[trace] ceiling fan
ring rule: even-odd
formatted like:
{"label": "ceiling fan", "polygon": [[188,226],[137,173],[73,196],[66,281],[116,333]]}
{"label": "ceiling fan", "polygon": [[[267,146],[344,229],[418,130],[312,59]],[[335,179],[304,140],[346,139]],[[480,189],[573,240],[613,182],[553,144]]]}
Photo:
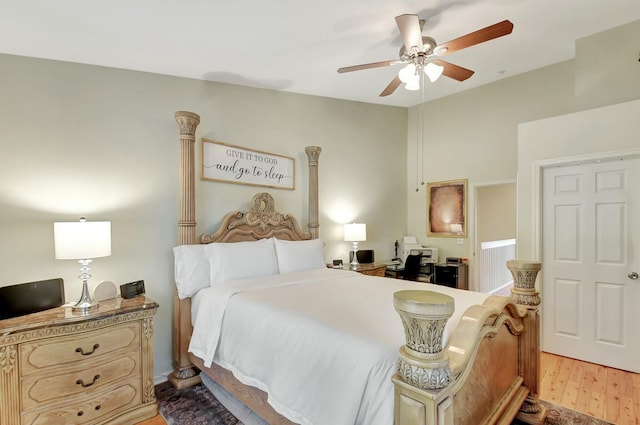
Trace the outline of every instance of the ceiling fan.
{"label": "ceiling fan", "polygon": [[403,14],[395,18],[403,40],[398,59],[338,68],[338,73],[343,73],[373,68],[402,64],[407,64],[380,94],[380,96],[387,96],[393,93],[402,83],[406,83],[406,88],[410,90],[418,90],[421,70],[427,75],[432,82],[438,79],[441,74],[458,81],[464,81],[473,75],[474,71],[462,67],[439,59],[439,57],[512,33],[513,23],[506,20],[465,35],[445,43],[438,45],[434,38],[421,35],[423,22],[414,14]]}

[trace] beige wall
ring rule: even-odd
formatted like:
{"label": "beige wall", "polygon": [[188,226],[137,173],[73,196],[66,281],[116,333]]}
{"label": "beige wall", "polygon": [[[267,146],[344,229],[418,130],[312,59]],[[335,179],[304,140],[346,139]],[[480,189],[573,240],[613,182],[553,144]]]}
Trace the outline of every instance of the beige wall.
{"label": "beige wall", "polygon": [[[426,238],[426,193],[422,185],[416,192],[416,173],[424,172],[424,182],[459,179],[468,179],[468,236],[474,236],[474,187],[518,179],[518,211],[527,207],[520,204],[520,200],[528,195],[529,187],[520,187],[522,174],[530,173],[529,167],[522,168],[523,161],[534,160],[535,155],[528,160],[522,158],[522,145],[518,145],[518,126],[523,123],[640,98],[640,67],[637,42],[640,29],[640,20],[578,41],[575,59],[502,80],[422,105],[410,108],[408,121],[407,168],[408,233],[416,236],[421,242],[441,248],[442,256],[466,257],[470,259],[470,277],[474,276],[473,239]],[[617,149],[625,143],[605,138],[594,142],[597,150]],[[563,151],[579,151],[582,143],[578,138],[566,142],[572,146],[557,146],[553,154],[561,155]],[[549,140],[530,141],[528,153],[538,152],[538,143],[542,146],[557,143]],[[424,139],[423,165],[416,165],[415,154]],[[416,136],[416,119],[421,115],[425,123],[421,137]],[[518,239],[530,223],[518,219]]]}
{"label": "beige wall", "polygon": [[[473,260],[475,224],[474,195],[476,186],[515,181],[517,172],[517,127],[520,122],[566,113],[573,110],[573,61],[568,61],[522,75],[513,77],[416,107],[410,108],[408,130],[407,194],[408,202],[408,233],[415,236],[423,243],[440,248],[440,257],[450,256],[468,258],[470,263],[470,287],[473,287],[474,264]],[[467,202],[467,239],[426,237],[426,191],[424,186],[419,186],[419,191],[415,191],[416,162],[415,158],[416,144],[415,119],[418,108],[424,115],[425,122],[424,141],[424,182],[460,179],[468,179]]]}
{"label": "beige wall", "polygon": [[638,82],[640,74],[640,21],[637,21],[597,34],[576,41],[576,69],[580,70],[576,75],[575,91],[576,95],[576,110],[585,110],[628,101],[640,98],[640,83]]}
{"label": "beige wall", "polygon": [[516,183],[506,183],[483,186],[476,186],[476,238],[479,243],[491,241],[510,239],[514,239],[516,235],[516,216],[514,213],[516,210]]}
{"label": "beige wall", "polygon": [[630,155],[640,155],[640,144],[637,139],[640,132],[640,100],[633,101],[522,124],[519,129],[518,158],[518,210],[517,253],[519,258],[541,260],[541,196],[540,178],[544,166],[562,165],[571,162],[592,160]]}
{"label": "beige wall", "polygon": [[[318,145],[324,149],[320,157],[320,235],[326,242],[326,258],[348,258],[349,243],[342,241],[342,223],[355,220],[368,223],[368,239],[360,247],[376,249],[377,258],[392,258],[394,240],[402,236],[406,227],[406,109],[276,92],[122,70],[0,55],[0,270],[0,286],[58,276],[64,278],[67,300],[81,295],[76,262],[53,259],[53,221],[77,220],[83,214],[90,220],[112,221],[112,256],[95,260],[92,265],[93,284],[108,279],[119,284],[140,279],[145,281],[148,295],[161,304],[155,324],[155,371],[158,376],[171,370],[171,329],[173,278],[172,249],[177,237],[179,143],[174,111],[189,110],[202,115],[196,139],[203,137],[296,158],[296,190],[270,190],[281,210],[302,218],[302,226],[306,226],[308,191],[305,146]],[[246,207],[253,194],[266,188],[196,180],[198,234],[212,230],[227,211]]]}

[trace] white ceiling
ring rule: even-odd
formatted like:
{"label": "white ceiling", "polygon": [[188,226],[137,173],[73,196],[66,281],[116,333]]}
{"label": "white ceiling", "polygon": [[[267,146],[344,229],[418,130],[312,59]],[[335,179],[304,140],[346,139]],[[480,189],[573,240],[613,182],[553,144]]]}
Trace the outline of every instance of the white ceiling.
{"label": "white ceiling", "polygon": [[640,0],[315,0],[56,0],[0,0],[0,52],[10,54],[98,65],[365,102],[409,107],[422,102],[422,92],[408,92],[401,87],[389,97],[378,96],[401,67],[395,66],[338,74],[338,67],[395,59],[402,43],[394,17],[406,13],[418,14],[425,22],[423,34],[434,37],[439,44],[506,19],[515,24],[512,34],[447,55],[445,60],[476,71],[465,83],[443,78],[425,87],[424,101],[434,99],[572,58],[576,39],[640,19]]}

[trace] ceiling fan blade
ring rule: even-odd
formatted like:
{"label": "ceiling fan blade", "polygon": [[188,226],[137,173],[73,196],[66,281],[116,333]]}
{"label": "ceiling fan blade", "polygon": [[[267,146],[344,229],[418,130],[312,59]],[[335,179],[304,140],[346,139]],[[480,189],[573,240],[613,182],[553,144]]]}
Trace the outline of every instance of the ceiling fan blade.
{"label": "ceiling fan blade", "polygon": [[442,74],[450,78],[454,79],[458,81],[463,81],[471,77],[474,73],[474,71],[465,68],[442,60],[433,60],[432,63],[445,67]]}
{"label": "ceiling fan blade", "polygon": [[403,40],[406,52],[411,54],[412,50],[412,46],[416,46],[421,51],[423,47],[421,29],[421,27],[418,16],[414,14],[404,14],[396,17],[395,19]]}
{"label": "ceiling fan blade", "polygon": [[379,96],[382,97],[387,96],[393,93],[400,85],[402,83],[399,77],[396,75],[395,77],[389,84],[380,94]]}
{"label": "ceiling fan blade", "polygon": [[343,73],[361,70],[375,68],[405,63],[400,60],[388,60],[386,61],[377,62],[371,63],[358,65],[339,68],[337,71],[339,73]]}
{"label": "ceiling fan blade", "polygon": [[[511,33],[513,29],[513,23],[507,20],[495,24],[468,34],[455,39],[440,45],[434,49],[437,55],[441,56],[491,40]],[[440,54],[439,50],[443,51]]]}

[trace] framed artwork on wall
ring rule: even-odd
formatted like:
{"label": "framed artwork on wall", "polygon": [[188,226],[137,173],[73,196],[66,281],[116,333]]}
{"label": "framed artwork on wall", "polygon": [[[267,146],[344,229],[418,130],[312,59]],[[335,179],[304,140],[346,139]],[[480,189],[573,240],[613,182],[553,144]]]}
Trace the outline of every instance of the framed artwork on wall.
{"label": "framed artwork on wall", "polygon": [[466,238],[467,234],[467,225],[466,221],[467,205],[467,179],[461,179],[455,180],[427,183],[427,236],[436,237],[443,237]]}

